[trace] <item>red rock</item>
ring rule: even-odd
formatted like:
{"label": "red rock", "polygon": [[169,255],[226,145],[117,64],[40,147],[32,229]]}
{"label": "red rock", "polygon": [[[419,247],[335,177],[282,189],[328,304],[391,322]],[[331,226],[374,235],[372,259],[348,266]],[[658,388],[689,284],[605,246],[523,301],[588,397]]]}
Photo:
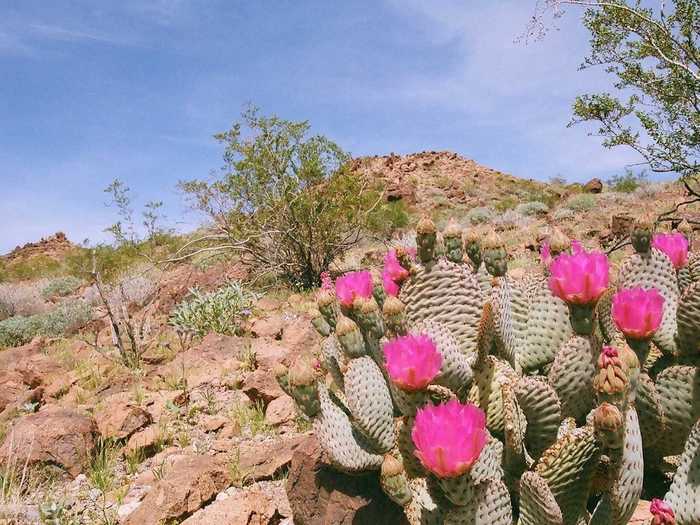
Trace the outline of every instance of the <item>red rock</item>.
{"label": "red rock", "polygon": [[254,481],[259,481],[272,479],[290,464],[294,452],[304,440],[305,436],[295,436],[280,440],[271,441],[264,443],[255,443],[249,442],[241,444],[238,450],[239,468],[247,480]]}
{"label": "red rock", "polygon": [[229,418],[219,415],[206,415],[200,420],[199,424],[200,428],[206,432],[216,432],[222,428],[230,421]]}
{"label": "red rock", "polygon": [[252,402],[260,402],[266,406],[272,401],[280,396],[285,395],[271,372],[260,368],[247,376],[244,382],[242,390]]}
{"label": "red rock", "polygon": [[158,525],[165,522],[178,521],[192,514],[214,498],[218,492],[229,485],[229,476],[224,464],[218,461],[213,456],[189,456],[179,460],[170,468],[166,469],[165,477],[157,482],[135,510],[124,521],[124,525]]}
{"label": "red rock", "polygon": [[243,490],[229,497],[214,502],[185,520],[181,525],[269,525],[273,523],[278,523],[281,518],[290,516],[283,489],[279,487],[273,493],[265,492],[258,488]]}
{"label": "red rock", "polygon": [[321,337],[313,327],[310,319],[304,316],[300,316],[288,324],[285,329],[282,338],[282,344],[292,352],[297,353],[303,351],[308,352],[320,345]]}
{"label": "red rock", "polygon": [[343,474],[330,467],[324,459],[321,447],[314,436],[308,436],[294,452],[289,470],[286,489],[290,505],[293,512],[295,525],[323,525],[327,524],[340,525],[368,524],[377,525],[408,525],[402,509],[386,496],[379,485],[377,473],[369,473],[365,475],[351,476]]}
{"label": "red rock", "polygon": [[49,408],[18,419],[8,432],[0,449],[0,462],[13,457],[18,458],[22,462],[27,461],[31,464],[47,462],[61,466],[73,477],[77,476],[88,462],[94,449],[97,427],[93,419],[87,415],[73,410],[58,408]]}
{"label": "red rock", "polygon": [[123,451],[124,455],[139,453],[149,457],[161,443],[163,438],[160,426],[156,424],[135,433],[130,437]]}
{"label": "red rock", "polygon": [[603,189],[603,184],[601,180],[597,178],[594,178],[589,181],[583,186],[583,191],[587,193],[601,193]]}
{"label": "red rock", "polygon": [[126,439],[138,430],[151,423],[151,416],[147,411],[131,402],[129,393],[121,393],[107,397],[101,404],[101,410],[96,411],[95,417],[99,430],[103,437],[107,438]]}
{"label": "red rock", "polygon": [[258,367],[268,370],[272,370],[275,364],[282,362],[286,363],[291,353],[290,348],[279,342],[269,338],[258,338],[253,340],[251,349],[255,354]]}
{"label": "red rock", "polygon": [[280,315],[272,314],[262,318],[257,318],[252,320],[250,324],[250,332],[255,337],[269,337],[273,339],[280,339],[285,328],[285,321]]}
{"label": "red rock", "polygon": [[650,502],[645,500],[640,500],[634,513],[632,517],[628,523],[628,525],[647,525],[650,521],[653,516],[649,510],[650,506]]}
{"label": "red rock", "polygon": [[273,400],[269,403],[265,412],[265,420],[268,425],[273,426],[279,426],[294,420],[297,414],[296,405],[293,399],[287,395],[283,395],[278,398]]}

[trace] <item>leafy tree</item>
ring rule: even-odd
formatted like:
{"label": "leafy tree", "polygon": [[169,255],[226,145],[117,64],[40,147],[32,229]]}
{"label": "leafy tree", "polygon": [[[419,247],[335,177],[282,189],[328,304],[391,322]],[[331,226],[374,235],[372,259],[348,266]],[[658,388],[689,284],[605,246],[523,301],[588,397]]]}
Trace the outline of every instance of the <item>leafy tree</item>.
{"label": "leafy tree", "polygon": [[207,215],[211,222],[211,231],[189,243],[174,260],[208,252],[236,251],[259,274],[272,272],[301,287],[319,285],[321,272],[327,270],[332,261],[358,242],[380,200],[380,195],[370,187],[369,183],[351,172],[348,165],[349,157],[337,144],[320,135],[309,136],[309,122],[297,122],[259,115],[257,108],[252,107],[243,112],[241,121],[234,124],[231,129],[214,136],[224,147],[224,165],[219,176],[213,181],[196,180],[181,182],[180,187],[189,197],[194,207]]}
{"label": "leafy tree", "polygon": [[597,133],[604,138],[603,143],[606,147],[628,146],[638,152],[652,171],[679,173],[687,185],[698,170],[698,157],[700,153],[700,50],[698,44],[700,25],[700,0],[674,0],[655,2],[636,0],[544,0],[539,2],[531,29],[541,27],[541,15],[550,8],[558,17],[566,5],[584,7],[583,22],[591,34],[591,51],[581,68],[601,66],[614,77],[617,93],[600,93],[579,95],[574,104],[572,124],[583,122],[598,123]]}

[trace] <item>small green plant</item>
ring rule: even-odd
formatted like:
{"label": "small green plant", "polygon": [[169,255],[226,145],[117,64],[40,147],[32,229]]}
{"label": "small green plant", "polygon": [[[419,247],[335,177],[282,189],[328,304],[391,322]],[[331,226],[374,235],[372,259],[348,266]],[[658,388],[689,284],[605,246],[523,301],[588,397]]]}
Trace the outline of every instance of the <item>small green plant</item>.
{"label": "small green plant", "polygon": [[241,430],[247,428],[253,436],[260,434],[272,433],[273,429],[266,423],[264,406],[260,401],[250,405],[239,403],[234,405],[229,412],[229,416],[233,422],[237,424]]}
{"label": "small green plant", "polygon": [[472,209],[467,213],[467,217],[470,223],[474,225],[478,224],[482,224],[490,222],[495,216],[494,211],[489,208],[485,207],[477,207]]}
{"label": "small green plant", "polygon": [[626,169],[624,174],[611,177],[607,182],[612,192],[631,193],[641,186],[648,183],[648,174],[644,171],[637,174],[630,169]]}
{"label": "small green plant", "polygon": [[248,341],[245,345],[240,356],[241,364],[241,370],[251,372],[257,369],[258,365],[257,354]]}
{"label": "small green plant", "polygon": [[130,476],[138,472],[138,468],[145,459],[145,454],[142,448],[137,448],[130,451],[124,455],[126,471]]}
{"label": "small green plant", "polygon": [[230,454],[228,464],[229,477],[230,477],[232,485],[237,487],[241,487],[246,483],[247,473],[241,468],[240,459],[240,451],[237,447],[236,450]]}
{"label": "small green plant", "polygon": [[66,277],[61,277],[51,280],[47,285],[42,288],[41,293],[42,296],[47,299],[54,297],[64,297],[73,293],[80,287],[83,281],[76,277],[72,276],[64,276]]}
{"label": "small green plant", "polygon": [[545,215],[549,212],[549,207],[545,203],[537,201],[532,201],[525,203],[519,204],[515,209],[516,213],[525,216],[540,216]]}
{"label": "small green plant", "polygon": [[251,314],[253,305],[259,296],[248,290],[238,281],[232,281],[212,293],[204,293],[196,289],[192,289],[190,298],[186,300],[175,308],[170,317],[170,323],[180,332],[203,336],[211,332],[228,335],[235,335],[239,333],[241,322]]}
{"label": "small green plant", "polygon": [[495,207],[496,211],[501,212],[501,213],[514,208],[518,205],[518,200],[511,196],[507,196],[496,203],[494,207]]}
{"label": "small green plant", "polygon": [[595,196],[591,194],[579,194],[570,198],[566,204],[566,207],[576,212],[580,212],[589,211],[596,207],[597,203],[597,200]]}
{"label": "small green plant", "polygon": [[564,207],[558,209],[552,214],[552,218],[556,221],[563,221],[570,220],[575,218],[575,214],[573,210],[568,208]]}
{"label": "small green plant", "polygon": [[112,487],[115,480],[115,467],[118,451],[116,445],[109,440],[99,438],[97,442],[95,453],[90,463],[88,471],[88,479],[92,486],[104,493],[108,492]]}

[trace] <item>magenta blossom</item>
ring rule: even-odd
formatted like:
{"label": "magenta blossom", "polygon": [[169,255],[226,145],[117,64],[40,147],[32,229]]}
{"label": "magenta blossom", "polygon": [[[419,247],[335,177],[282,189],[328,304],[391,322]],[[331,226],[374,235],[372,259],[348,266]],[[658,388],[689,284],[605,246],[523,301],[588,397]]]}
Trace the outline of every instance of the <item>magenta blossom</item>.
{"label": "magenta blossom", "polygon": [[650,512],[653,516],[651,523],[653,525],[675,525],[675,515],[671,506],[663,500],[654,498],[651,502],[650,509]]}
{"label": "magenta blossom", "polygon": [[631,339],[642,340],[651,338],[662,323],[664,299],[654,287],[647,290],[640,287],[619,290],[612,299],[612,317],[616,325],[625,336]]}
{"label": "magenta blossom", "polygon": [[672,233],[668,234],[657,234],[653,236],[652,242],[652,246],[666,254],[676,269],[682,268],[687,264],[689,244],[685,236],[680,233]]}
{"label": "magenta blossom", "polygon": [[393,382],[397,384],[401,389],[412,391],[420,390],[426,387],[438,374],[442,365],[442,358],[434,343],[427,335],[422,334],[414,335],[410,334],[388,341],[383,345],[383,349],[388,373]]}
{"label": "magenta blossom", "polygon": [[577,255],[583,252],[584,252],[583,244],[580,241],[576,240],[571,240],[571,251],[572,255]]}
{"label": "magenta blossom", "polygon": [[595,303],[605,291],[609,283],[609,263],[606,255],[599,252],[587,252],[581,248],[576,248],[573,255],[563,253],[558,255],[550,266],[549,288],[554,295],[571,304],[585,305]]}
{"label": "magenta blossom", "polygon": [[473,404],[463,404],[454,399],[440,405],[429,405],[418,410],[412,432],[412,439],[416,449],[415,454],[425,468],[441,478],[449,478],[458,476],[468,471],[477,460],[488,439],[485,413]]}
{"label": "magenta blossom", "polygon": [[384,261],[384,271],[390,276],[392,280],[399,284],[400,284],[409,277],[409,272],[401,266],[396,254],[396,250],[391,250],[386,253]]}
{"label": "magenta blossom", "polygon": [[336,280],[335,289],[337,298],[343,306],[350,307],[357,298],[361,298],[368,299],[372,297],[373,291],[373,281],[370,272],[366,271],[359,271],[344,275]]}
{"label": "magenta blossom", "polygon": [[400,289],[399,285],[392,279],[390,274],[385,270],[381,274],[384,291],[387,295],[395,297],[398,296]]}

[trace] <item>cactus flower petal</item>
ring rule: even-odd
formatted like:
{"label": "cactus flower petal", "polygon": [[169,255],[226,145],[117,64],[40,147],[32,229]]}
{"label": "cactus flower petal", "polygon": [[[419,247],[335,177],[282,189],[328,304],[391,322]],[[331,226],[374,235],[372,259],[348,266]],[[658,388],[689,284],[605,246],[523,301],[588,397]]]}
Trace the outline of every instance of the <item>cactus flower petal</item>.
{"label": "cactus flower petal", "polygon": [[616,325],[623,333],[627,337],[631,339],[647,339],[653,336],[658,329],[662,321],[663,314],[664,298],[656,289],[652,288],[646,290],[640,287],[619,290],[612,299],[612,318]]}
{"label": "cactus flower petal", "polygon": [[652,499],[650,507],[650,512],[653,516],[651,523],[653,525],[675,525],[675,515],[671,506],[664,501],[659,499]]}
{"label": "cactus flower petal", "polygon": [[680,269],[686,265],[688,261],[688,253],[689,245],[688,241],[684,235],[680,233],[671,233],[669,234],[657,234],[653,236],[652,242],[652,246],[666,254],[676,269]]}
{"label": "cactus flower petal", "polygon": [[337,279],[335,284],[336,296],[343,306],[351,307],[356,298],[363,298],[368,299],[372,297],[373,291],[373,280],[370,272],[366,271],[360,271],[347,274]]}
{"label": "cactus flower petal", "polygon": [[383,347],[387,371],[392,381],[405,390],[414,391],[423,389],[437,376],[442,365],[442,357],[435,344],[426,334],[410,334],[386,342]]}
{"label": "cactus flower petal", "polygon": [[549,287],[553,294],[568,303],[582,305],[595,303],[605,291],[609,283],[609,263],[606,255],[599,252],[587,252],[580,247],[573,248],[574,254],[570,255],[565,253],[558,255],[550,265]]}
{"label": "cactus flower petal", "polygon": [[485,413],[473,404],[463,404],[454,399],[437,406],[429,405],[418,410],[412,432],[412,439],[416,449],[415,453],[425,468],[441,478],[455,477],[469,471],[478,458],[487,441],[486,420]]}

